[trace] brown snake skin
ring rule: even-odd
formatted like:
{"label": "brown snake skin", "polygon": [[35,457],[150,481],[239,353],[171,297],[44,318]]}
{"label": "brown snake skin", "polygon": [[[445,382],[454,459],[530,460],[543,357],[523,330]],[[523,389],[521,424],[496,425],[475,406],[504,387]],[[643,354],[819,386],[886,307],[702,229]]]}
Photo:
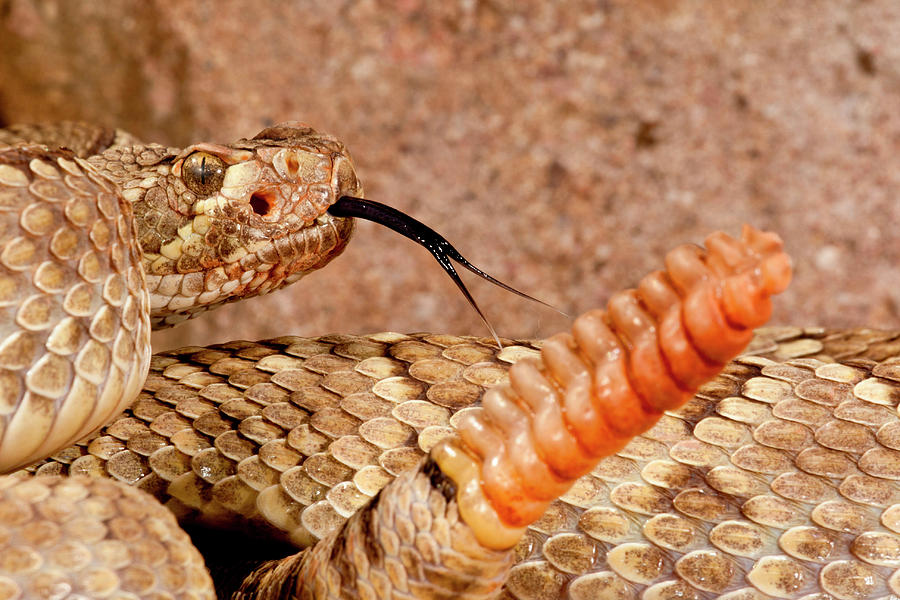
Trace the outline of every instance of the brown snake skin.
{"label": "brown snake skin", "polygon": [[[865,330],[835,332],[785,327],[760,330],[749,351],[681,408],[669,414],[615,456],[605,459],[533,525],[515,551],[520,562],[512,569],[502,598],[530,599],[573,598],[726,598],[799,597],[825,592],[836,598],[877,598],[899,593],[900,583],[900,420],[897,416],[900,385],[900,333]],[[292,508],[271,521],[301,543],[324,535],[356,510],[391,477],[411,467],[480,395],[529,345],[511,344],[498,354],[486,339],[427,334],[379,334],[363,337],[336,335],[315,339],[289,338],[187,349],[155,355],[145,390],[131,412],[90,443],[72,448],[36,467],[38,473],[101,472],[164,497],[165,482],[179,481],[167,505],[179,514],[212,504],[212,513],[229,512],[262,492],[262,512]]]}
{"label": "brown snake skin", "polygon": [[[95,435],[27,469],[40,475],[98,475],[91,497],[68,480],[31,478],[24,472],[0,481],[0,598],[64,597],[210,597],[201,561],[167,513],[148,503],[126,504],[127,491],[103,485],[106,476],[153,494],[181,519],[241,526],[306,546],[335,530],[396,476],[407,472],[479,402],[485,388],[504,380],[510,364],[537,353],[540,343],[507,340],[499,352],[489,339],[445,335],[384,333],[365,336],[292,337],[182,349],[153,356],[144,389],[130,410]],[[749,349],[679,409],[667,412],[657,424],[585,475],[530,528],[514,550],[515,559],[499,598],[535,599],[814,598],[886,598],[900,594],[900,478],[900,332],[848,331],[772,327],[759,330]],[[388,514],[392,526],[381,539],[422,547],[430,543],[412,535],[409,523],[426,519],[411,500],[409,513]],[[395,591],[383,594],[372,571],[373,597],[452,597],[453,593],[419,592],[388,569]],[[51,565],[26,591],[16,577]],[[411,483],[432,504],[428,481]],[[464,571],[472,565],[457,557],[449,563]],[[87,542],[101,539],[99,550],[87,550]],[[65,571],[80,573],[75,585]]]}

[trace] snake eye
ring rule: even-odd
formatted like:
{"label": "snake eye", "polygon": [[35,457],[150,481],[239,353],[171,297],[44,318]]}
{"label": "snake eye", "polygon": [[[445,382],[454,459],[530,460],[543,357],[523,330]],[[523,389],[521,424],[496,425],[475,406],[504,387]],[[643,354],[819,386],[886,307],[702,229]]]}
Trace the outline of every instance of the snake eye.
{"label": "snake eye", "polygon": [[185,185],[193,192],[201,197],[206,197],[220,189],[225,176],[226,164],[221,158],[207,152],[197,151],[185,158],[182,167],[182,174]]}

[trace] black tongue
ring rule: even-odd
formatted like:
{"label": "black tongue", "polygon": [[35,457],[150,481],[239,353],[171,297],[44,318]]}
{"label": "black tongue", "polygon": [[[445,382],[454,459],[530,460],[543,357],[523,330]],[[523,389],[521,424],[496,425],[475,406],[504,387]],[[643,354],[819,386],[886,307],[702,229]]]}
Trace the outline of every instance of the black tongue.
{"label": "black tongue", "polygon": [[346,196],[342,196],[328,208],[328,213],[338,217],[355,217],[375,222],[391,229],[414,241],[429,250],[444,270],[452,279],[485,324],[500,348],[499,338],[459,276],[451,261],[455,262],[489,282],[526,299],[537,302],[558,312],[563,313],[554,307],[522,292],[492,277],[469,262],[441,235],[429,227],[405,213],[384,204],[364,199]]}

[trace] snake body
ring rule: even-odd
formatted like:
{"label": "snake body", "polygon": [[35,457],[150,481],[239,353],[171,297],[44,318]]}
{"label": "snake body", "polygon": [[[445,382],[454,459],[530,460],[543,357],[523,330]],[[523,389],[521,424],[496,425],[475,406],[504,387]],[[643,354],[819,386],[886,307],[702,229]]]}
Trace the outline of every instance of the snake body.
{"label": "snake body", "polygon": [[[234,597],[371,598],[730,598],[799,597],[874,598],[900,593],[900,478],[898,332],[760,329],[744,355],[728,363],[767,314],[768,295],[783,288],[782,253],[771,237],[710,238],[708,251],[681,248],[667,258],[667,268],[611,302],[607,313],[589,313],[577,320],[572,333],[541,343],[506,341],[502,350],[487,339],[434,334],[294,337],[184,349],[148,357],[148,327],[171,325],[222,302],[267,291],[327,262],[344,245],[352,225],[323,212],[338,195],[361,193],[345,150],[335,140],[295,126],[278,126],[229,146],[202,144],[183,150],[136,144],[127,134],[71,125],[64,128],[18,129],[0,135],[11,147],[0,150],[0,203],[7,218],[0,258],[8,303],[0,362],[31,347],[30,362],[4,363],[0,457],[4,471],[52,455],[0,483],[0,597],[211,597],[208,576],[171,516],[268,532],[313,550],[262,566],[247,577]],[[522,462],[537,442],[527,436],[557,431],[562,414],[573,437],[552,437],[576,459]],[[84,438],[121,409],[149,361],[149,374],[134,404],[100,431]],[[577,433],[588,418],[566,407],[595,405],[594,436]],[[88,400],[75,419],[51,411],[76,396]],[[85,281],[93,284],[78,313],[65,302]],[[183,183],[191,168],[221,187]],[[74,250],[61,256],[53,242],[64,229]],[[48,148],[61,130],[66,137],[73,151]],[[142,499],[132,487],[150,493],[169,509]],[[101,408],[99,399],[115,396],[113,408]],[[503,479],[527,463],[531,470]]]}
{"label": "snake body", "polygon": [[[360,193],[349,158],[340,143],[305,128],[270,128],[255,138],[227,146],[200,144],[183,150],[154,145],[122,145],[130,135],[70,123],[62,127],[16,128],[0,134],[0,178],[3,207],[2,302],[9,314],[2,321],[3,399],[0,403],[0,471],[22,466],[99,428],[131,402],[148,370],[150,328],[172,325],[222,303],[271,291],[324,264],[344,248],[353,221],[332,217],[323,211],[342,193]],[[48,144],[75,148],[49,150]],[[45,145],[24,145],[24,139]]]}

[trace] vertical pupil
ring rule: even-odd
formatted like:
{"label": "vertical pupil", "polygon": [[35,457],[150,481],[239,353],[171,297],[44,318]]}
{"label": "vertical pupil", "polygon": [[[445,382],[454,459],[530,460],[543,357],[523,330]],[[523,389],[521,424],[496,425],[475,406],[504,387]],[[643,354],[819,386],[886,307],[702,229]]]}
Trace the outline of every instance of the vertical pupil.
{"label": "vertical pupil", "polygon": [[204,155],[201,160],[201,167],[200,174],[201,184],[205,186],[206,176],[206,158]]}

